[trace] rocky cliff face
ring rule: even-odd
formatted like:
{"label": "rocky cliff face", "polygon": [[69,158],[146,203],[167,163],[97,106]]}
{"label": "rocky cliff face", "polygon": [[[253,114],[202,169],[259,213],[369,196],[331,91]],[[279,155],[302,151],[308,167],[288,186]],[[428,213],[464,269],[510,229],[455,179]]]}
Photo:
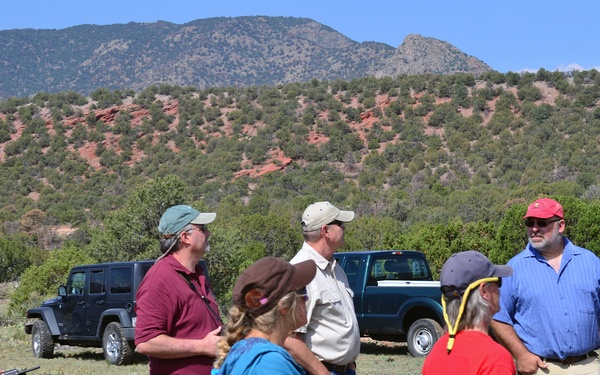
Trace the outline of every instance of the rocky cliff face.
{"label": "rocky cliff face", "polygon": [[466,54],[450,44],[446,42],[431,38],[424,37],[416,34],[412,34],[407,36],[403,42],[388,59],[386,59],[382,68],[373,70],[372,74],[378,77],[389,76],[395,76],[399,74],[421,74],[425,73],[442,74],[461,72],[479,74],[491,70],[489,66],[482,61]]}

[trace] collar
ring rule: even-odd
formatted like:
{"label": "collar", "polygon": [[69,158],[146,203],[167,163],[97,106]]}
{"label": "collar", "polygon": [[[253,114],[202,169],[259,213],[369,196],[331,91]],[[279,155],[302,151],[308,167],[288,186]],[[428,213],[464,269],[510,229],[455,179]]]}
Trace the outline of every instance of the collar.
{"label": "collar", "polygon": [[304,242],[302,248],[307,254],[309,259],[312,259],[316,264],[319,269],[324,270],[330,265],[334,266],[335,264],[335,259],[332,261],[330,261],[325,258],[320,254],[311,246],[306,242]]}
{"label": "collar", "polygon": [[[574,256],[581,254],[581,249],[573,244],[569,239],[563,236],[563,244],[564,248],[562,256],[564,261],[568,261]],[[536,249],[532,247],[530,243],[528,243],[526,249],[526,253],[523,255],[527,258],[535,258],[541,261],[545,261],[545,259],[540,252]]]}
{"label": "collar", "polygon": [[204,273],[202,268],[199,264],[196,264],[194,272],[189,270],[178,261],[174,258],[173,254],[169,254],[157,262],[165,262],[178,273],[183,273],[187,275],[203,275]]}

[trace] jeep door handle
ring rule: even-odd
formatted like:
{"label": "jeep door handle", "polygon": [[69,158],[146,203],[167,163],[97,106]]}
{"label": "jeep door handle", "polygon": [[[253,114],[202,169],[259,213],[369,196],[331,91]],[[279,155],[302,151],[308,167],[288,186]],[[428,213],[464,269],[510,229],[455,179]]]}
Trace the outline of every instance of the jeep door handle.
{"label": "jeep door handle", "polygon": [[104,300],[100,300],[95,302],[97,303],[95,304],[100,305],[102,305],[106,302]]}
{"label": "jeep door handle", "polygon": [[85,305],[85,301],[79,301],[78,300],[77,305],[83,305],[81,306]]}

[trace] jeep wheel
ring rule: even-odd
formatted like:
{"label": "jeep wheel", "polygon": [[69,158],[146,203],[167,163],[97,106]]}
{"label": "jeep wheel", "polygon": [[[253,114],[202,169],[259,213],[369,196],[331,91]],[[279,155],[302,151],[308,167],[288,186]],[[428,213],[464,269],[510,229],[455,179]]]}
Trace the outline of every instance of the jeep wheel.
{"label": "jeep wheel", "polygon": [[126,365],[132,362],[134,353],[131,346],[125,337],[123,329],[120,323],[116,322],[112,322],[107,325],[103,335],[103,350],[106,360],[112,364],[117,365]]}
{"label": "jeep wheel", "polygon": [[32,329],[32,348],[34,357],[39,358],[52,358],[54,350],[54,343],[51,335],[47,325],[43,320],[38,320],[34,322]]}
{"label": "jeep wheel", "polygon": [[410,327],[408,333],[407,342],[408,350],[413,357],[425,357],[431,350],[433,346],[443,334],[443,329],[437,322],[432,319],[425,318],[415,321]]}

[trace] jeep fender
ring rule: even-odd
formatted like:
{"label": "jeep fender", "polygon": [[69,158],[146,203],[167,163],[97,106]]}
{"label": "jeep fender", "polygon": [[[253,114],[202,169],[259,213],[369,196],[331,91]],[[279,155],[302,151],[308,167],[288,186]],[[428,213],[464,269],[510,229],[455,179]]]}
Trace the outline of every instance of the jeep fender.
{"label": "jeep fender", "polygon": [[103,312],[100,317],[100,323],[98,326],[97,336],[102,337],[103,332],[106,326],[111,322],[119,322],[126,331],[129,328],[133,329],[133,324],[129,313],[126,309],[122,308],[111,308],[113,309],[108,309]]}
{"label": "jeep fender", "polygon": [[[421,318],[431,318],[439,322],[442,326],[444,325],[443,310],[440,303],[430,298],[424,297],[415,297],[403,305],[399,311],[398,315],[406,332],[411,323]],[[427,316],[421,314],[410,321],[407,321],[407,315],[411,315],[411,312],[427,310],[430,314]]]}
{"label": "jeep fender", "polygon": [[[55,317],[54,312],[51,307],[41,307],[37,308],[33,308],[28,310],[25,317],[29,320],[32,319],[37,319],[45,321],[47,325],[52,336],[56,336],[60,335],[60,330]],[[25,324],[25,333],[31,334],[33,324]]]}

